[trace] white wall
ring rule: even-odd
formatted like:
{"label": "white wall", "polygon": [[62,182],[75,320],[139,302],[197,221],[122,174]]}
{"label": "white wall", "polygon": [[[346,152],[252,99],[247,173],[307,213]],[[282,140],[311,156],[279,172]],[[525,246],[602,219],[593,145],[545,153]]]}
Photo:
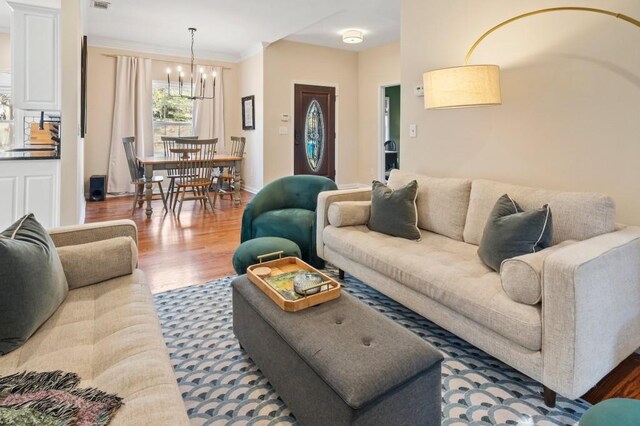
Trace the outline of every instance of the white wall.
{"label": "white wall", "polygon": [[10,33],[0,33],[0,71],[11,71],[11,54]]}
{"label": "white wall", "polygon": [[[268,46],[264,55],[264,184],[277,178],[293,174],[294,115],[293,102],[293,83],[310,84],[325,86],[336,86],[336,183],[341,184],[351,184],[359,182],[358,169],[358,54],[354,52],[281,40]],[[289,126],[289,135],[279,135],[280,126]],[[290,114],[290,121],[286,123],[281,122],[281,113]]]}
{"label": "white wall", "polygon": [[400,42],[394,42],[358,53],[358,109],[359,141],[358,146],[359,182],[367,185],[374,179],[380,179],[379,171],[382,167],[381,160],[382,141],[381,128],[381,107],[382,103],[381,86],[399,84],[401,75],[400,68]]}
{"label": "white wall", "polygon": [[[482,177],[521,184],[567,190],[596,191],[611,195],[616,199],[619,222],[640,224],[640,69],[640,29],[613,17],[583,12],[559,12],[526,18],[502,28],[485,39],[472,58],[471,63],[492,63],[501,65],[503,105],[497,107],[428,111],[423,109],[423,99],[415,97],[409,89],[422,82],[422,75],[426,70],[460,65],[469,47],[485,30],[506,19],[531,10],[567,5],[562,0],[488,0],[484,1],[452,0],[444,1],[402,0],[401,61],[402,67],[402,168],[438,176]],[[640,19],[640,3],[636,0],[593,0],[579,2],[584,6],[608,9]],[[408,138],[409,123],[418,124],[418,138]]]}
{"label": "white wall", "polygon": [[61,94],[62,120],[61,163],[60,220],[60,225],[72,225],[84,222],[85,204],[83,187],[84,165],[84,140],[79,137],[80,109],[80,62],[82,29],[83,21],[80,0],[62,0],[61,17],[61,36],[60,40],[61,56]]}
{"label": "white wall", "polygon": [[264,141],[263,137],[264,127],[264,54],[261,52],[248,58],[239,64],[240,74],[240,84],[239,95],[233,101],[233,107],[239,112],[238,123],[241,129],[241,98],[253,95],[255,104],[255,130],[244,130],[240,133],[246,138],[245,153],[245,159],[243,163],[242,175],[244,182],[243,186],[246,190],[256,193],[264,184],[264,170],[263,163]]}

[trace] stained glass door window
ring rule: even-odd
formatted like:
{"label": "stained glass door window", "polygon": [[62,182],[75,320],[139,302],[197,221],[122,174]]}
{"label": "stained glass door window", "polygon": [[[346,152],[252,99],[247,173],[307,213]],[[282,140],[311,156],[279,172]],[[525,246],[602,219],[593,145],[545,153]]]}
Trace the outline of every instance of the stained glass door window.
{"label": "stained glass door window", "polygon": [[323,112],[318,101],[314,99],[310,103],[306,114],[304,135],[305,139],[305,150],[307,161],[311,169],[316,172],[320,169],[322,163],[323,153],[325,142],[325,136],[326,132],[324,126]]}

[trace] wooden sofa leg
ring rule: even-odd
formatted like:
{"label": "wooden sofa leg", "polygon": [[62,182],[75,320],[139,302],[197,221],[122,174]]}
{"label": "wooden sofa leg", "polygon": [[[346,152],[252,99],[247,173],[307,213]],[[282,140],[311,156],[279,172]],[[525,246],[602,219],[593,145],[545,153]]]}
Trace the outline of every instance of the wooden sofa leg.
{"label": "wooden sofa leg", "polygon": [[543,386],[543,392],[544,402],[546,406],[550,408],[554,408],[556,405],[556,396],[557,396],[556,392],[550,389],[545,386]]}
{"label": "wooden sofa leg", "polygon": [[338,269],[338,273],[339,277],[340,280],[344,280],[345,274],[345,273],[342,269]]}

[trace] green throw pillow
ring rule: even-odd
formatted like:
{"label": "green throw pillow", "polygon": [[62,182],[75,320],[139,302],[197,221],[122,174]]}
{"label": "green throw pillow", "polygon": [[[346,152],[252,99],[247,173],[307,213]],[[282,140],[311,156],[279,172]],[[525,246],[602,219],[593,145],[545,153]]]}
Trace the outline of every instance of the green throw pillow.
{"label": "green throw pillow", "polygon": [[37,222],[33,214],[28,214],[0,234],[0,306],[0,354],[3,355],[21,346],[56,310],[67,295],[68,287],[64,272],[54,244],[46,230]]}
{"label": "green throw pillow", "polygon": [[552,238],[552,215],[549,206],[545,204],[542,208],[525,212],[515,201],[506,194],[498,199],[487,221],[478,251],[478,255],[484,263],[495,271],[499,272],[503,260],[530,253],[534,253],[550,246]]}
{"label": "green throw pillow", "polygon": [[378,181],[373,181],[372,190],[371,211],[368,226],[371,230],[393,236],[414,240],[421,240],[421,234],[417,224],[417,209],[416,205],[417,189],[417,181],[413,180],[406,185],[395,190],[390,189],[384,184]]}

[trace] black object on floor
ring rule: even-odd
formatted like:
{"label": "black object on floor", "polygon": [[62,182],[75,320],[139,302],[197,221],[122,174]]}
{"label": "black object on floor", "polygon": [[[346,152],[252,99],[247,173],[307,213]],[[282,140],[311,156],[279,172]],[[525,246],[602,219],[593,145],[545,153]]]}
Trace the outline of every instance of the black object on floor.
{"label": "black object on floor", "polygon": [[105,197],[106,189],[106,175],[93,175],[90,177],[89,194],[88,201],[104,201]]}

